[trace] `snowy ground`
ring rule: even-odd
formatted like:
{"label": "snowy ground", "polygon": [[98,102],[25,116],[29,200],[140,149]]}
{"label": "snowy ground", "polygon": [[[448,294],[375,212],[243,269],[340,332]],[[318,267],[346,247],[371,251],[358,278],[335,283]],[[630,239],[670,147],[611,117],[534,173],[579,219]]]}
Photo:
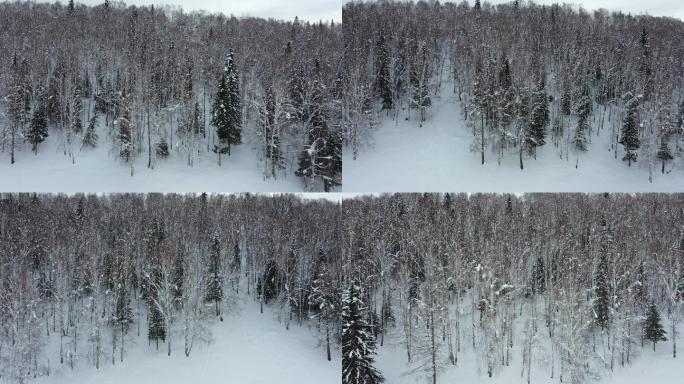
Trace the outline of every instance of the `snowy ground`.
{"label": "snowy ground", "polygon": [[[461,319],[465,327],[461,343],[461,350],[458,354],[457,366],[451,366],[444,354],[437,380],[438,384],[458,383],[479,384],[527,384],[527,372],[521,376],[522,361],[521,336],[519,331],[513,332],[516,343],[511,354],[508,367],[498,367],[491,379],[487,375],[485,365],[481,354],[473,350],[470,337],[470,315],[466,315]],[[623,367],[617,364],[614,372],[604,369],[596,372],[597,377],[587,379],[587,384],[623,384],[670,383],[684,376],[684,362],[681,357],[674,359],[672,355],[672,341],[658,343],[654,353],[650,343],[643,348],[636,346],[638,356],[634,357],[631,365]],[[431,371],[427,370],[415,363],[407,365],[406,349],[403,343],[404,338],[400,323],[396,323],[400,325],[393,328],[386,338],[383,346],[378,346],[375,366],[384,374],[386,384],[432,384]],[[555,375],[551,379],[551,366],[549,358],[548,338],[542,336],[543,341],[534,346],[530,384],[559,383],[559,362],[555,366]],[[563,383],[571,382],[566,373]]]}
{"label": "snowy ground", "polygon": [[325,348],[305,325],[301,327],[292,324],[289,331],[276,320],[276,316],[267,306],[260,315],[258,304],[244,298],[239,303],[237,309],[226,315],[224,322],[217,322],[213,329],[214,340],[212,344],[195,346],[189,358],[184,355],[182,340],[175,340],[175,349],[169,358],[166,352],[166,345],[160,346],[158,351],[148,345],[144,330],[134,346],[129,346],[125,361],[112,366],[110,361],[106,361],[98,371],[93,366],[82,367],[72,373],[67,366],[33,382],[37,384],[115,384],[128,383],[133,384],[152,383],[181,384],[192,383],[215,384],[235,383],[248,384],[319,384],[340,382],[341,360],[339,353],[333,350],[333,360],[328,362],[325,355]]}
{"label": "snowy ground", "polygon": [[[561,159],[553,143],[548,143],[538,151],[537,160],[525,159],[525,170],[520,171],[517,153],[508,154],[498,166],[496,155],[487,149],[485,166],[481,164],[480,153],[471,153],[472,135],[463,118],[463,113],[451,81],[444,81],[437,95],[433,96],[433,106],[428,110],[427,121],[420,127],[418,121],[418,111],[412,109],[410,122],[404,119],[409,115],[407,110],[400,111],[398,122],[383,112],[379,128],[371,133],[370,144],[362,148],[355,161],[349,148],[343,154],[345,192],[587,192],[671,192],[684,190],[684,168],[681,163],[671,174],[661,175],[659,163],[653,175],[653,183],[649,183],[647,170],[642,163],[630,168],[621,160],[620,147],[617,160],[610,148],[610,128],[605,129],[600,137],[592,136],[591,150],[579,156],[573,153]],[[443,78],[448,77],[448,69]]]}
{"label": "snowy ground", "polygon": [[293,174],[280,174],[277,180],[264,178],[253,140],[249,140],[249,133],[245,132],[246,143],[233,147],[231,157],[223,156],[221,168],[217,162],[217,154],[207,153],[204,147],[202,154],[196,157],[192,168],[188,165],[187,154],[174,147],[168,159],[154,159],[154,169],[147,168],[148,158],[147,153],[140,154],[131,164],[125,164],[113,149],[104,127],[104,122],[100,120],[98,148],[80,150],[80,142],[73,145],[73,157],[65,155],[63,140],[55,130],[51,130],[48,139],[40,145],[37,157],[32,153],[28,145],[16,153],[16,163],[10,166],[10,154],[6,151],[0,153],[0,191],[5,192],[209,192],[288,192],[303,191],[304,187],[300,179]]}

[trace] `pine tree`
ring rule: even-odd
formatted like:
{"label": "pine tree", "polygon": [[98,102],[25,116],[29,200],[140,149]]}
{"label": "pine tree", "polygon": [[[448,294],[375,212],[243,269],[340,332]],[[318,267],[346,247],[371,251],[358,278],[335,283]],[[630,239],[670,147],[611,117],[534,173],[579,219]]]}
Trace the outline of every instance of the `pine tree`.
{"label": "pine tree", "polygon": [[481,4],[480,0],[476,0],[474,6],[473,10],[474,9],[476,11],[480,11],[481,9]]}
{"label": "pine tree", "polygon": [[72,13],[74,10],[74,0],[69,0],[68,5],[68,9],[69,13]]}
{"label": "pine tree", "polygon": [[649,307],[647,315],[643,325],[643,334],[645,339],[653,342],[653,349],[655,352],[656,343],[660,341],[667,341],[667,338],[665,336],[667,332],[664,329],[661,323],[660,315],[654,302],[652,302]]}
{"label": "pine tree", "polygon": [[367,310],[362,301],[363,294],[357,281],[353,281],[349,289],[344,290],[342,302],[342,354],[343,358],[342,367],[342,384],[375,384],[384,382],[384,376],[373,366],[375,351],[375,340],[372,329],[367,322]]}
{"label": "pine tree", "polygon": [[215,302],[216,316],[220,316],[220,303],[223,298],[223,289],[220,257],[221,259],[221,251],[220,236],[217,230],[215,231],[212,237],[211,253],[210,254],[209,267],[207,272],[206,285],[205,302]]}
{"label": "pine tree", "polygon": [[87,128],[83,137],[82,146],[86,146],[91,148],[95,148],[97,146],[98,136],[96,132],[97,114],[98,113],[94,113],[90,120]]}
{"label": "pine tree", "polygon": [[32,118],[30,127],[27,133],[27,141],[32,144],[33,151],[37,156],[38,150],[38,145],[48,137],[47,118],[46,114],[45,97],[40,97]]}
{"label": "pine tree", "polygon": [[227,153],[230,157],[231,149],[231,145],[241,144],[241,103],[238,77],[232,50],[231,50],[226,58],[224,68],[212,108],[212,124],[217,130],[217,135],[219,139],[219,145],[215,146],[214,150],[219,156],[219,165],[221,165],[221,154]]}
{"label": "pine tree", "polygon": [[627,114],[623,122],[622,133],[620,142],[623,146],[626,152],[626,153],[622,160],[627,162],[630,167],[632,162],[636,162],[638,155],[635,151],[640,148],[639,127],[639,118],[638,113],[639,101],[639,97],[634,97],[629,100],[626,107],[627,109]]}
{"label": "pine tree", "polygon": [[381,32],[377,43],[376,52],[376,68],[375,91],[378,96],[382,99],[382,108],[388,110],[392,109],[393,102],[392,95],[392,85],[390,75],[390,58],[384,34]]}

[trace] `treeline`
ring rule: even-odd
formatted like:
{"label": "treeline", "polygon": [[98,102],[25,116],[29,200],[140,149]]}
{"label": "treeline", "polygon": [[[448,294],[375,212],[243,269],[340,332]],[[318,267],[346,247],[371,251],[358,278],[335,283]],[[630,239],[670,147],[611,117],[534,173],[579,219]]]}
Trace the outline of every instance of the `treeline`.
{"label": "treeline", "polygon": [[501,162],[507,154],[515,154],[522,170],[526,157],[535,157],[538,147],[554,144],[560,157],[565,159],[591,149],[592,136],[609,135],[613,155],[631,165],[636,161],[646,164],[650,172],[670,173],[675,168],[672,161],[681,155],[684,126],[684,97],[682,93],[684,56],[684,22],[674,18],[639,16],[603,10],[589,12],[566,5],[541,5],[516,1],[494,5],[477,0],[474,5],[467,2],[351,2],[343,8],[346,80],[354,83],[345,100],[345,133],[355,155],[382,111],[397,119],[401,109],[413,110],[421,124],[428,119],[433,95],[450,81],[473,135],[472,150],[481,155],[482,163],[490,156]]}
{"label": "treeline", "polygon": [[[489,194],[398,194],[348,200],[343,202],[345,239],[343,251],[345,279],[359,285],[354,291],[366,307],[361,317],[380,346],[387,335],[405,346],[407,359],[413,372],[420,372],[436,382],[445,365],[456,366],[465,349],[477,355],[482,371],[491,377],[515,364],[530,381],[530,371],[541,369],[549,379],[578,383],[629,363],[660,341],[671,343],[673,357],[677,357],[677,331],[684,309],[684,194],[601,195],[565,194],[497,195]],[[537,359],[545,361],[543,369],[532,363]]]}
{"label": "treeline", "polygon": [[166,349],[165,353],[183,353],[189,357],[194,347],[212,340],[211,325],[232,310],[239,294],[254,299],[254,305],[269,305],[277,311],[286,329],[292,324],[309,324],[327,347],[327,360],[339,336],[341,260],[338,256],[340,247],[338,231],[339,205],[328,201],[305,200],[289,195],[270,197],[247,195],[126,195],[82,196],[10,194],[0,197],[0,381],[19,382],[49,374],[60,366],[69,369],[91,365],[98,368],[124,360],[134,337],[146,334],[151,348]]}
{"label": "treeline", "polygon": [[[38,156],[40,144],[53,135],[66,156],[97,146],[107,146],[126,163],[137,157],[146,158],[148,168],[171,155],[186,160],[190,167],[202,153],[213,152],[230,156],[230,147],[246,142],[258,148],[261,167],[266,178],[296,173],[310,189],[329,191],[341,183],[340,90],[339,85],[342,35],[340,26],[328,21],[316,23],[245,18],[148,6],[127,6],[123,3],[106,1],[97,6],[50,4],[17,1],[0,4],[0,22],[3,26],[0,42],[2,95],[0,148],[15,162],[15,152],[31,148]],[[106,137],[98,137],[98,127],[103,124]]]}

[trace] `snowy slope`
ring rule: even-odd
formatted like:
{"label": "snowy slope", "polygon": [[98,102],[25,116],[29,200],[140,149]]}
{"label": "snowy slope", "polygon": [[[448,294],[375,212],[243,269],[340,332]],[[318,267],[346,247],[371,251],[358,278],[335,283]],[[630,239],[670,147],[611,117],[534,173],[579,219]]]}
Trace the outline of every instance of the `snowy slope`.
{"label": "snowy slope", "polygon": [[48,376],[32,382],[39,384],[113,384],[164,383],[168,384],[187,383],[222,384],[228,383],[267,384],[276,382],[286,384],[309,384],[336,383],[340,382],[341,361],[339,353],[334,351],[332,362],[327,362],[324,346],[319,345],[318,341],[306,324],[302,327],[293,324],[288,332],[285,326],[277,321],[275,313],[267,306],[260,315],[258,304],[242,297],[234,310],[212,328],[214,341],[211,345],[196,345],[189,358],[184,355],[182,340],[174,340],[175,346],[171,356],[167,356],[166,346],[161,344],[157,352],[153,346],[149,347],[144,330],[136,340],[136,346],[129,346],[125,360],[121,364],[117,359],[115,367],[108,361],[98,370],[89,365],[72,372],[66,364]]}
{"label": "snowy slope", "polygon": [[[343,157],[344,171],[344,191],[351,192],[547,192],[667,192],[684,190],[684,172],[680,164],[671,174],[661,175],[659,165],[653,175],[653,183],[649,183],[647,171],[642,163],[631,167],[619,160],[621,147],[616,160],[610,148],[610,129],[604,129],[600,137],[592,136],[590,150],[578,156],[573,153],[562,160],[553,144],[548,143],[538,151],[537,160],[525,158],[525,169],[520,171],[517,153],[507,154],[499,166],[495,155],[487,149],[485,165],[481,164],[480,154],[471,152],[472,135],[464,120],[462,108],[453,92],[453,84],[451,80],[443,82],[437,94],[432,97],[433,106],[428,109],[426,122],[420,128],[416,110],[410,110],[410,121],[405,120],[409,114],[408,109],[401,110],[397,120],[383,112],[378,129],[372,133],[371,143],[361,150],[355,161],[351,150],[345,150]],[[450,76],[445,68],[444,80]]]}
{"label": "snowy slope", "polygon": [[80,149],[80,138],[72,146],[73,157],[66,153],[64,141],[54,129],[46,141],[39,146],[38,156],[34,155],[28,146],[17,152],[15,164],[10,165],[9,153],[2,151],[0,163],[0,190],[4,192],[203,192],[258,192],[262,191],[281,192],[302,191],[304,187],[300,179],[293,174],[280,173],[278,179],[265,179],[259,164],[255,140],[246,129],[244,144],[232,148],[232,156],[222,156],[222,166],[218,167],[217,156],[203,148],[200,154],[195,155],[193,167],[188,165],[188,155],[175,144],[169,157],[164,160],[153,158],[154,169],[147,168],[148,158],[147,153],[140,154],[129,164],[125,164],[114,150],[105,130],[104,119],[100,118],[98,130],[99,142],[95,149]]}

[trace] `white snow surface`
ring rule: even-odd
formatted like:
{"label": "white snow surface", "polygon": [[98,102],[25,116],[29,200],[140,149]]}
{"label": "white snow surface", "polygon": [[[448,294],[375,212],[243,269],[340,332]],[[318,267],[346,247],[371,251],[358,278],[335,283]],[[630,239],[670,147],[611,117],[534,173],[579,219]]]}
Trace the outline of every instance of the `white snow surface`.
{"label": "white snow surface", "polygon": [[[684,191],[684,167],[681,161],[669,174],[661,175],[659,163],[654,165],[653,182],[650,183],[646,164],[641,161],[631,167],[622,161],[623,149],[619,146],[617,160],[611,150],[610,128],[607,118],[601,135],[597,137],[594,128],[589,151],[579,155],[572,153],[561,159],[558,150],[550,141],[538,150],[537,159],[524,158],[524,170],[520,170],[517,152],[506,154],[498,166],[496,155],[487,146],[485,165],[481,164],[480,152],[471,153],[472,133],[464,120],[462,107],[453,91],[453,82],[445,79],[436,95],[432,95],[432,107],[427,109],[427,121],[420,127],[418,110],[412,108],[408,122],[409,111],[404,103],[397,120],[382,111],[378,127],[366,139],[371,143],[361,147],[356,161],[350,148],[346,148],[343,154],[344,174],[343,192],[597,192],[671,192]],[[450,76],[445,68],[444,79]]]}
{"label": "white snow surface", "polygon": [[43,377],[31,382],[38,384],[145,384],[149,383],[182,384],[192,383],[215,384],[237,383],[246,384],[313,384],[336,383],[340,381],[341,357],[334,347],[332,361],[326,361],[325,344],[320,344],[313,331],[309,329],[306,323],[301,327],[292,322],[289,330],[285,330],[285,325],[277,321],[277,316],[270,307],[265,306],[263,315],[259,313],[259,304],[242,296],[238,302],[237,307],[224,314],[224,322],[217,322],[212,328],[214,342],[208,345],[195,345],[190,356],[186,357],[183,352],[183,342],[180,336],[175,339],[172,355],[168,358],[166,344],[160,343],[158,352],[153,346],[148,346],[145,329],[135,341],[136,345],[129,344],[123,364],[117,359],[115,367],[106,358],[99,370],[86,363],[72,372],[67,365],[53,371],[49,377]]}
{"label": "white snow surface", "polygon": [[247,126],[243,132],[243,144],[231,147],[232,156],[222,155],[222,165],[218,166],[217,154],[207,152],[206,141],[201,140],[201,154],[195,154],[193,167],[189,166],[187,153],[174,142],[167,159],[156,159],[153,152],[153,169],[148,168],[147,142],[145,137],[145,153],[137,154],[128,165],[118,155],[118,149],[113,148],[104,124],[104,118],[100,117],[98,125],[98,145],[95,149],[81,148],[81,139],[77,138],[71,146],[73,157],[65,151],[64,140],[57,130],[51,128],[46,142],[40,144],[37,156],[32,153],[30,145],[26,144],[15,155],[16,163],[11,165],[8,147],[0,153],[0,192],[92,193],[103,192],[272,192],[300,192],[304,190],[303,182],[292,173],[278,173],[278,179],[264,178],[263,165],[259,164],[256,139]]}
{"label": "white snow surface", "polygon": [[[523,339],[520,317],[514,324],[514,344],[510,356],[509,366],[504,367],[497,363],[492,379],[487,376],[486,364],[483,360],[481,340],[477,337],[476,350],[473,349],[471,340],[472,330],[470,314],[461,313],[460,323],[463,327],[461,337],[461,351],[457,353],[457,366],[449,364],[446,345],[442,345],[438,350],[438,367],[437,384],[463,383],[472,384],[527,384],[527,371],[521,376]],[[669,383],[680,382],[679,378],[684,377],[684,359],[679,346],[677,358],[672,358],[672,341],[667,333],[668,341],[657,343],[655,353],[650,342],[646,342],[643,348],[638,345],[638,340],[634,347],[631,363],[622,367],[617,357],[614,371],[597,365],[600,360],[599,354],[589,357],[594,370],[586,379],[585,384],[624,384]],[[401,318],[398,318],[395,327],[390,329],[381,347],[378,339],[374,366],[381,371],[387,384],[432,384],[429,356],[414,355],[414,361],[408,365]],[[550,345],[545,326],[541,325],[533,345],[532,366],[530,377],[530,384],[554,384],[571,383],[571,379],[566,371],[562,383],[559,380],[560,363],[556,354],[555,373],[551,379],[552,366],[550,356]],[[684,327],[679,326],[677,341],[680,346]],[[663,319],[666,330],[668,327],[668,319]]]}

